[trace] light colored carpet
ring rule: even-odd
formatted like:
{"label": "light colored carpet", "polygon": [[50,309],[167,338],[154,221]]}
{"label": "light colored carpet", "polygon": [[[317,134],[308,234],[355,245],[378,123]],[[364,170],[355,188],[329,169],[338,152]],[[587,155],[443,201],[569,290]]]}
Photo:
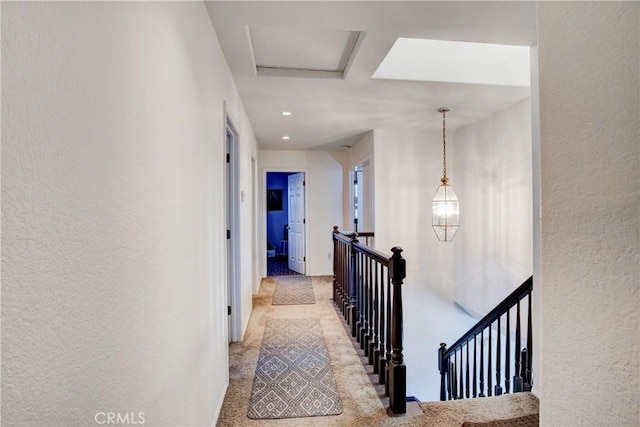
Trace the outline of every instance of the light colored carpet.
{"label": "light colored carpet", "polygon": [[454,425],[460,426],[464,422],[480,423],[498,420],[507,420],[533,414],[539,414],[539,401],[532,393],[517,393],[515,394],[506,394],[502,396],[460,400],[444,402],[423,402],[421,406],[426,416],[438,424],[432,424],[445,426]]}
{"label": "light colored carpet", "polygon": [[462,427],[539,427],[539,414],[532,414],[524,416],[505,420],[500,420],[485,422],[466,422],[462,424]]}
{"label": "light colored carpet", "polygon": [[272,319],[267,322],[257,367],[248,415],[251,419],[274,419],[334,415],[342,413],[342,406],[320,324],[317,319],[304,318],[300,319]]}
{"label": "light colored carpet", "polygon": [[[348,336],[331,302],[332,282],[330,277],[313,277],[312,282],[317,304],[299,306],[293,305],[273,306],[271,301],[275,286],[273,278],[264,279],[254,300],[254,309],[243,341],[229,345],[230,359],[229,386],[216,424],[223,427],[266,426],[300,427],[311,426],[319,427],[344,426],[355,427],[390,426],[459,427],[465,421],[487,421],[527,415],[527,412],[517,413],[518,409],[528,408],[537,410],[537,399],[528,393],[515,395],[515,402],[509,395],[505,400],[501,397],[481,399],[480,407],[472,403],[470,408],[464,408],[466,401],[446,402],[429,402],[421,404],[428,413],[415,416],[389,417],[378,393],[369,379],[370,368],[365,369]],[[333,416],[271,420],[254,420],[247,417],[248,410],[259,352],[267,320],[274,319],[294,319],[303,317],[317,318],[322,326],[326,346],[331,360],[338,391],[342,399],[343,414]],[[494,407],[497,416],[492,416],[488,406]],[[530,405],[522,405],[521,399],[530,400]],[[409,374],[412,366],[407,366]],[[504,409],[505,404],[512,409]]]}
{"label": "light colored carpet", "polygon": [[274,305],[286,305],[309,304],[314,304],[316,300],[314,294],[311,277],[302,275],[291,275],[287,276],[276,276],[272,278],[277,284],[274,293],[272,303]]}

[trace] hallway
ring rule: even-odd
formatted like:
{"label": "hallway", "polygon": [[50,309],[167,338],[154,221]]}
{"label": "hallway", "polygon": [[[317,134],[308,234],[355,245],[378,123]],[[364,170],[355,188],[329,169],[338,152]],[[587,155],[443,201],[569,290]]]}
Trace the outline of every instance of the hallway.
{"label": "hallway", "polygon": [[[243,342],[232,343],[229,347],[230,380],[217,425],[222,427],[259,426],[435,426],[441,427],[458,426],[465,420],[484,422],[494,419],[505,419],[538,412],[538,401],[529,393],[503,396],[499,398],[450,402],[429,402],[421,404],[422,409],[416,404],[408,404],[407,415],[392,418],[387,415],[385,404],[380,400],[378,392],[380,387],[374,387],[331,301],[332,282],[329,276],[312,277],[316,303],[303,305],[272,305],[272,298],[276,285],[276,279],[271,277],[263,279],[258,293],[253,298],[254,307]],[[343,407],[341,415],[269,420],[254,420],[247,417],[258,358],[267,321],[274,319],[296,319],[301,318],[317,318],[321,325]]]}
{"label": "hallway", "polygon": [[[347,425],[360,426],[383,425],[380,420],[388,419],[385,409],[369,379],[333,307],[331,296],[332,282],[329,276],[312,278],[316,301],[313,305],[271,305],[276,282],[272,277],[263,279],[258,293],[253,298],[254,307],[243,342],[232,343],[229,348],[230,368],[230,381],[217,426],[252,426],[256,425],[301,426],[342,426]],[[338,388],[344,408],[342,414],[335,416],[284,419],[278,420],[252,420],[247,417],[249,399],[252,390],[256,367],[266,322],[271,319],[293,319],[302,317],[319,319],[330,356]]]}

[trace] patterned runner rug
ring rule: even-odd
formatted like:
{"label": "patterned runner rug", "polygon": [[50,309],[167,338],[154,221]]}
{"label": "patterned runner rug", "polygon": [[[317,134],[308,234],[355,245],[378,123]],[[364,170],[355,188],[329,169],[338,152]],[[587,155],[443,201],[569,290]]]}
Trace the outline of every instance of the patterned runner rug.
{"label": "patterned runner rug", "polygon": [[301,276],[280,276],[274,277],[276,285],[272,301],[272,305],[287,305],[310,304],[315,304],[315,298],[310,276]]}
{"label": "patterned runner rug", "polygon": [[248,417],[254,419],[272,419],[335,415],[342,413],[342,404],[337,388],[327,349],[324,342],[321,325],[317,319],[275,319],[267,321],[263,340],[258,361],[252,394],[249,406]]}

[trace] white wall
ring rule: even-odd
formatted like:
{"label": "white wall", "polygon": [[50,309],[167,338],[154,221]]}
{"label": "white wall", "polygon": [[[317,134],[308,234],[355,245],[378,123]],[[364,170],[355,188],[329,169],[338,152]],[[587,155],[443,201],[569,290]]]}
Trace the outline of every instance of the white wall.
{"label": "white wall", "polygon": [[[342,227],[342,194],[344,153],[317,151],[261,151],[260,156],[261,176],[264,181],[265,170],[292,171],[308,171],[306,178],[306,201],[307,205],[306,222],[308,230],[307,237],[307,275],[313,276],[322,275],[333,275],[333,247],[331,235],[334,226]],[[266,248],[265,231],[265,204],[261,202],[261,247]],[[265,182],[261,183],[261,201],[265,200],[264,196]],[[262,261],[266,262],[266,249]],[[263,265],[263,275],[267,267]]]}
{"label": "white wall", "polygon": [[[247,119],[203,4],[194,2],[2,3],[2,119],[4,123],[2,163],[2,345],[2,425],[90,425],[98,411],[143,414],[147,425],[210,425],[216,418],[227,384],[227,341],[224,214],[224,99],[241,135],[241,188],[248,192],[246,157],[257,153]],[[242,250],[251,258],[245,239]],[[241,222],[246,223],[245,202]]]}
{"label": "white wall", "polygon": [[639,147],[640,110],[639,60],[640,4],[636,2],[542,2],[537,5],[540,102],[542,218],[541,264],[542,290],[542,376],[541,425],[636,425],[640,424],[639,319],[640,260],[639,255],[640,202]]}
{"label": "white wall", "polygon": [[406,364],[411,373],[408,379],[408,394],[417,396],[423,400],[439,400],[439,383],[436,352],[440,342],[452,343],[477,321],[455,306],[454,300],[482,317],[532,274],[532,215],[532,160],[530,99],[525,99],[503,110],[463,128],[447,132],[447,173],[449,181],[461,200],[461,228],[452,243],[438,242],[431,226],[431,201],[442,176],[442,132],[383,128],[374,130],[376,231],[376,249],[388,254],[392,246],[402,246],[407,263],[407,278],[404,285],[405,347]]}
{"label": "white wall", "polygon": [[[388,253],[393,246],[401,246],[404,250],[403,256],[407,259],[407,276],[413,282],[449,299],[453,299],[455,290],[452,272],[455,266],[453,254],[458,244],[457,240],[450,244],[439,244],[431,226],[431,201],[442,176],[442,131],[409,130],[393,128],[381,128],[374,131],[375,168],[374,173],[374,201],[376,217],[376,249]],[[457,191],[456,180],[461,171],[451,168],[449,175],[451,183]],[[457,148],[451,148],[448,158],[450,162],[457,154]],[[449,132],[451,146],[455,146],[455,136]]]}
{"label": "white wall", "polygon": [[[239,104],[233,109],[241,112],[241,125],[239,129],[239,167],[238,186],[240,246],[239,268],[240,274],[239,284],[240,288],[239,297],[241,330],[236,332],[235,337],[238,341],[242,339],[247,327],[253,307],[252,296],[259,286],[261,279],[260,272],[260,260],[255,256],[260,240],[252,234],[257,232],[259,225],[253,224],[255,213],[253,209],[258,210],[257,197],[259,193],[259,173],[257,163],[259,159],[259,149],[250,123],[235,89],[235,84],[231,82],[234,94]],[[252,165],[252,158],[256,160]]]}
{"label": "white wall", "polygon": [[454,240],[456,261],[454,277],[455,283],[455,301],[481,317],[485,315],[533,273],[533,223],[531,108],[531,99],[524,99],[508,108],[453,132],[455,137],[451,148],[456,154],[455,160],[450,164],[450,169],[459,178],[450,182],[461,201],[461,228]]}

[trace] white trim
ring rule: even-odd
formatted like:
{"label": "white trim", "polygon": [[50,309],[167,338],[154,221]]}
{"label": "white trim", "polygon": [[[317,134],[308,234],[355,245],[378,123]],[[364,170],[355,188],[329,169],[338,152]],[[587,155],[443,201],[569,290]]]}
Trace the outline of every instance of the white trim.
{"label": "white trim", "polygon": [[[227,143],[226,139],[227,129],[231,131],[234,137],[231,144],[229,168],[231,168],[230,199],[231,206],[226,205],[227,201],[225,196],[225,222],[224,229],[226,230],[228,226],[231,231],[231,255],[225,264],[226,271],[225,275],[227,282],[231,282],[230,286],[231,294],[227,294],[227,299],[228,303],[231,307],[230,324],[230,335],[227,340],[235,342],[242,340],[241,307],[241,292],[240,251],[240,247],[239,188],[239,149],[240,137],[236,123],[229,111],[226,110],[226,103],[225,106],[224,137],[224,160],[226,163]],[[227,173],[225,173],[225,189],[229,184],[227,181]]]}
{"label": "white trim", "polygon": [[308,255],[310,247],[309,236],[310,223],[309,218],[310,214],[309,207],[310,182],[309,175],[309,168],[302,168],[262,167],[262,179],[260,195],[261,199],[260,208],[261,223],[260,236],[260,244],[261,252],[260,261],[262,278],[267,277],[267,258],[266,249],[267,245],[266,238],[267,231],[266,216],[267,208],[266,210],[267,173],[273,172],[288,173],[304,173],[305,179],[305,217],[306,221],[305,232],[305,274],[309,275],[309,268],[310,260]]}

